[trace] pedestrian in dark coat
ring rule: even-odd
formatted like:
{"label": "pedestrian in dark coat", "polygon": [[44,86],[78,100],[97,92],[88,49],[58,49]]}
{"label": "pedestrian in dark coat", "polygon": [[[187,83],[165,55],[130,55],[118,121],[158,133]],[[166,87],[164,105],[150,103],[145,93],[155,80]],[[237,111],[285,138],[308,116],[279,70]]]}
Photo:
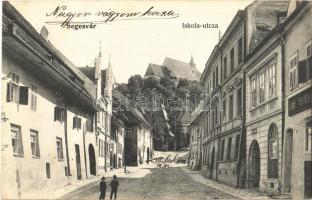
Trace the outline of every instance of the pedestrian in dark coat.
{"label": "pedestrian in dark coat", "polygon": [[118,179],[117,181],[117,176],[115,175],[114,174],[113,179],[110,184],[111,188],[110,200],[112,200],[113,195],[114,195],[114,199],[116,199],[117,195],[117,191],[119,184]]}
{"label": "pedestrian in dark coat", "polygon": [[105,177],[103,177],[101,178],[100,187],[100,193],[99,200],[104,200],[105,198],[106,190],[106,186]]}

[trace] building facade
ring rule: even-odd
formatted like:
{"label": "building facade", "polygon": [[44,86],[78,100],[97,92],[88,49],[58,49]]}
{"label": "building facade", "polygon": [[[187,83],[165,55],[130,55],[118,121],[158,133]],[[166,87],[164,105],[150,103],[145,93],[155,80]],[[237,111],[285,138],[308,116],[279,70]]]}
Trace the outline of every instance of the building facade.
{"label": "building facade", "polygon": [[124,161],[125,165],[130,166],[138,166],[147,163],[152,158],[153,148],[153,136],[151,132],[151,126],[146,120],[144,116],[130,101],[130,100],[116,89],[113,92],[113,97],[114,101],[113,108],[113,112],[116,117],[122,121],[125,126],[124,147]]}
{"label": "building facade", "polygon": [[2,170],[7,172],[2,176],[2,198],[26,198],[34,192],[63,185],[71,181],[85,179],[93,175],[98,175],[96,154],[98,147],[94,132],[95,112],[100,109],[96,103],[96,84],[83,74],[48,41],[48,32],[44,27],[40,34],[7,2],[3,2],[3,21],[2,25],[3,37],[2,91],[6,91],[2,95],[2,128],[1,133],[3,150],[2,154]]}
{"label": "building facade", "polygon": [[282,181],[284,193],[290,193],[294,197],[300,199],[312,197],[312,156],[311,151],[312,133],[311,129],[312,125],[312,113],[311,109],[312,101],[312,52],[312,27],[310,21],[312,16],[311,1],[306,5],[300,6],[296,6],[295,2],[291,2],[288,12],[288,18],[292,19],[285,27],[285,34],[284,38],[285,44],[285,49],[284,66],[285,71],[284,75],[285,83],[285,118],[283,160],[283,177]]}
{"label": "building facade", "polygon": [[238,12],[208,59],[201,80],[205,88],[205,108],[207,114],[202,138],[202,159],[201,170],[204,176],[232,186],[253,188],[273,195],[290,194],[294,197],[302,198],[311,197],[311,88],[311,27],[309,20],[311,16],[311,2],[279,1],[255,1],[243,10]]}

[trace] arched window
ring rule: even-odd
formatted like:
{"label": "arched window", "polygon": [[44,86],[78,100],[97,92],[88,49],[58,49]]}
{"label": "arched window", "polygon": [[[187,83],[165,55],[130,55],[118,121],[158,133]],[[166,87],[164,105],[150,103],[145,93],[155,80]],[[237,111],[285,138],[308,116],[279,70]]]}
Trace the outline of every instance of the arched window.
{"label": "arched window", "polygon": [[271,124],[269,129],[268,140],[268,178],[278,178],[278,132],[277,128],[275,124]]}

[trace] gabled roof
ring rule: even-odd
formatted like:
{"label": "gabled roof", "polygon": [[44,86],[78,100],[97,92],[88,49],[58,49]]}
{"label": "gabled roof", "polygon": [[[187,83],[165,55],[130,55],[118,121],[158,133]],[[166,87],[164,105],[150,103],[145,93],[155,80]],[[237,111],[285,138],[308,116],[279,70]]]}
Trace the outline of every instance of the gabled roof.
{"label": "gabled roof", "polygon": [[250,36],[251,38],[249,44],[249,51],[250,53],[275,26],[276,26],[277,22],[277,13],[287,13],[289,2],[288,0],[286,1],[281,0],[277,1],[256,1],[245,8],[249,12],[253,12],[252,17],[250,20],[252,20],[252,31]]}
{"label": "gabled roof", "polygon": [[[151,128],[151,126],[146,120],[142,113],[133,105],[129,99],[116,89],[115,90],[114,88],[113,93],[114,102],[118,104],[116,107],[118,106],[118,108],[113,109],[113,113],[117,114],[115,115],[121,117],[123,122],[126,124],[141,124],[146,127],[149,128]],[[114,103],[113,106],[114,108]]]}
{"label": "gabled roof", "polygon": [[188,63],[178,60],[166,57],[162,65],[167,67],[172,73],[174,73],[177,78],[183,78],[189,80],[199,80],[201,75],[201,74],[194,65],[192,65],[189,63]]}
{"label": "gabled roof", "polygon": [[172,78],[176,78],[175,74],[171,71],[165,66],[160,65],[156,64],[150,63],[145,74],[145,78],[147,76],[154,76],[163,77],[168,76]]}
{"label": "gabled roof", "polygon": [[95,76],[94,78],[95,72],[95,67],[91,67],[87,66],[85,67],[79,67],[79,70],[84,74],[91,80],[95,81]]}

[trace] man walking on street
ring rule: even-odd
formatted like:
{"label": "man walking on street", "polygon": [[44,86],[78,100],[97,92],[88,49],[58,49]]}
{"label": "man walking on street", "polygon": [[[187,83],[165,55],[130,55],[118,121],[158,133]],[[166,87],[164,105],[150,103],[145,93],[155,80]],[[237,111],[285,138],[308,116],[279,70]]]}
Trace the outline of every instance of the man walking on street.
{"label": "man walking on street", "polygon": [[113,179],[110,184],[111,188],[110,200],[112,200],[113,195],[114,195],[114,199],[116,199],[117,195],[117,191],[119,184],[117,178],[116,174],[115,176],[114,174]]}
{"label": "man walking on street", "polygon": [[106,189],[106,185],[105,178],[103,177],[101,178],[100,187],[100,195],[99,200],[104,200],[105,199]]}

